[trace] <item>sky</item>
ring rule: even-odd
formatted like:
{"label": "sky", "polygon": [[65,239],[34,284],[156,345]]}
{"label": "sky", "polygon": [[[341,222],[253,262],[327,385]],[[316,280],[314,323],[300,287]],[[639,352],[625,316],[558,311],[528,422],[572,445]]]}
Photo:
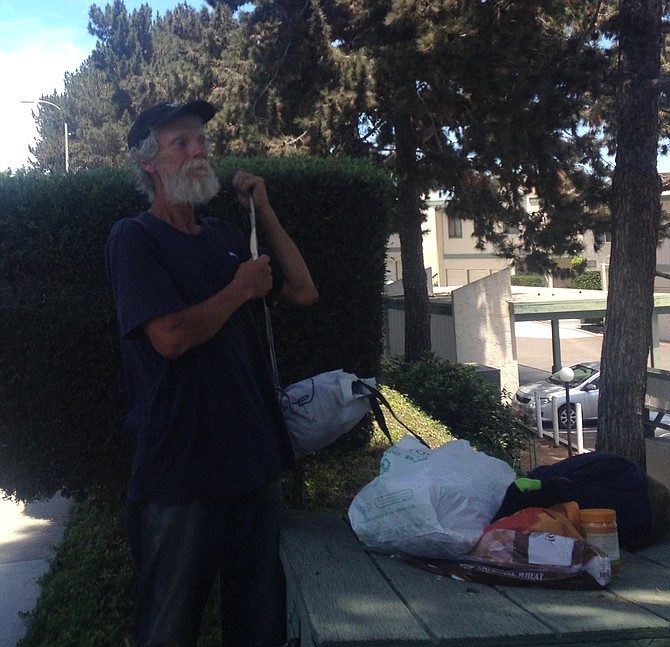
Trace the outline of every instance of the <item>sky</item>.
{"label": "sky", "polygon": [[[0,148],[0,171],[19,168],[27,164],[30,157],[29,147],[35,143],[36,129],[32,113],[37,106],[21,103],[57,92],[62,93],[65,72],[75,72],[94,49],[96,39],[88,33],[88,12],[92,3],[104,8],[112,0],[0,0],[0,124],[4,124]],[[155,13],[162,14],[178,5],[180,0],[125,0],[125,6],[129,12],[144,3],[149,4]],[[200,0],[189,0],[188,4],[198,9],[206,3]],[[58,110],[49,106],[40,106],[45,110]]]}

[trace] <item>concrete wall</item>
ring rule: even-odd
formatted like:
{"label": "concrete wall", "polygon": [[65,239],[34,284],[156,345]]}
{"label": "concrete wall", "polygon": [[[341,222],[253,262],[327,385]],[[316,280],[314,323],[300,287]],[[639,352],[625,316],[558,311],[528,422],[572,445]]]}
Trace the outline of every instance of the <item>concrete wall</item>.
{"label": "concrete wall", "polygon": [[656,368],[647,368],[647,384],[645,404],[650,407],[664,410],[670,412],[670,371]]}
{"label": "concrete wall", "polygon": [[[430,302],[431,322],[431,343],[433,352],[436,356],[453,362],[457,361],[456,345],[454,327],[453,306],[445,300],[434,298]],[[385,358],[403,355],[405,350],[405,342],[404,338],[405,324],[404,299],[400,297],[395,298],[387,297],[385,301],[386,305],[385,348]]]}
{"label": "concrete wall", "polygon": [[[645,438],[646,462],[647,473],[670,489],[670,436],[659,438]],[[653,368],[647,368],[647,388],[645,404],[650,407],[670,412],[670,371]]]}
{"label": "concrete wall", "polygon": [[[512,396],[519,386],[518,363],[514,358],[514,343],[509,304],[511,297],[510,272],[505,270],[451,291],[451,300],[437,296],[431,297],[431,335],[432,349],[436,356],[449,361],[486,367],[500,373],[499,380],[501,390]],[[385,358],[404,354],[404,299],[400,297],[386,297]]]}
{"label": "concrete wall", "polygon": [[519,387],[518,364],[514,357],[514,342],[510,311],[511,293],[510,270],[503,270],[457,289],[452,292],[454,315],[457,362],[474,364],[499,368],[501,388],[512,396]]}
{"label": "concrete wall", "polygon": [[646,470],[649,475],[670,489],[670,438],[666,437],[662,438],[645,438]]}
{"label": "concrete wall", "polygon": [[659,339],[662,341],[670,341],[670,315],[659,315],[658,319],[659,323]]}

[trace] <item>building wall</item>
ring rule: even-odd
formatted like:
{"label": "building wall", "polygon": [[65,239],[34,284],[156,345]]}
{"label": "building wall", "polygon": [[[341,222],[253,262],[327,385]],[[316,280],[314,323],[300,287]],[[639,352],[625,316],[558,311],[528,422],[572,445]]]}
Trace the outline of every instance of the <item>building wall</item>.
{"label": "building wall", "polygon": [[[480,251],[475,248],[473,221],[461,220],[461,236],[450,235],[448,217],[445,207],[447,197],[445,192],[431,192],[427,202],[423,244],[424,265],[427,269],[429,285],[442,288],[466,285],[506,269],[513,271],[507,260],[497,257],[490,247]],[[607,277],[612,243],[607,238],[596,252],[593,233],[589,231],[584,234],[584,251],[588,270],[601,272],[603,279],[603,287],[607,289]],[[389,238],[387,249],[387,282],[400,281],[402,272],[402,266],[399,237],[395,234]],[[670,238],[659,246],[657,253],[657,268],[670,275]],[[659,315],[659,332],[661,340],[670,340],[670,315]],[[670,279],[656,277],[655,292],[670,292]],[[662,208],[670,218],[670,190],[661,195]],[[537,198],[530,194],[526,199],[526,210],[532,211],[537,209]],[[557,259],[567,268],[570,264],[570,259]]]}
{"label": "building wall", "polygon": [[[670,274],[670,239],[665,239],[657,250],[657,270]],[[660,315],[658,319],[659,325],[659,338],[664,341],[670,341],[670,315]],[[670,292],[670,280],[662,277],[657,276],[655,280],[654,292],[665,293]],[[662,209],[665,213],[666,217],[670,217],[670,192],[666,191],[661,195],[661,205]]]}
{"label": "building wall", "polygon": [[430,221],[434,223],[432,235],[424,238],[424,249],[429,246],[436,249],[436,265],[434,265],[435,285],[441,287],[465,285],[509,268],[509,262],[494,254],[492,247],[488,246],[483,250],[475,249],[474,225],[471,220],[454,219],[450,225],[448,213],[445,208],[446,195],[433,191],[427,203],[427,211],[430,215]]}
{"label": "building wall", "polygon": [[[436,287],[458,286],[470,283],[510,267],[509,261],[500,258],[494,254],[490,246],[482,251],[475,249],[474,226],[471,220],[460,220],[460,236],[450,235],[448,217],[445,211],[446,194],[437,191],[431,193],[427,202],[426,219],[423,228],[424,233],[423,244],[424,266],[430,270],[432,285]],[[399,235],[392,234],[387,245],[386,277],[388,282],[401,280],[402,268]]]}
{"label": "building wall", "polygon": [[389,283],[400,281],[402,277],[402,269],[401,252],[399,235],[394,233],[390,235],[387,243],[386,254],[386,282]]}

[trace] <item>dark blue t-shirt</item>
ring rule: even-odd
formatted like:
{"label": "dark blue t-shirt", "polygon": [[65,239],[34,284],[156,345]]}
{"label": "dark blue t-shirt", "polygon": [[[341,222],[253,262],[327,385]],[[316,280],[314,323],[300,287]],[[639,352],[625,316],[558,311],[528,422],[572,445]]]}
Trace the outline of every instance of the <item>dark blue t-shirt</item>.
{"label": "dark blue t-shirt", "polygon": [[[226,286],[232,279],[240,263],[250,257],[247,241],[237,229],[217,218],[203,219],[201,234],[186,234],[146,212],[137,217],[121,220],[114,225],[106,245],[107,269],[116,300],[123,358],[130,399],[126,428],[137,444],[129,490],[129,499],[167,504],[184,503],[198,499],[232,495],[255,489],[280,476],[283,464],[291,462],[290,446],[250,304],[236,311],[212,339],[170,361],[156,352],[141,327],[151,318],[175,312],[204,301]],[[273,293],[281,287],[281,281],[276,279]]]}

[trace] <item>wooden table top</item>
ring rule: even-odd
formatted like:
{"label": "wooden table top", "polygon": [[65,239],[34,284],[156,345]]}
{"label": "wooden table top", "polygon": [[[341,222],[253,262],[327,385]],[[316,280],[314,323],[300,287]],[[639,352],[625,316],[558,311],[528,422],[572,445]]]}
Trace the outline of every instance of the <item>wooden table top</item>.
{"label": "wooden table top", "polygon": [[329,513],[286,511],[282,531],[282,556],[287,576],[289,635],[300,640],[300,647],[345,647],[387,645],[407,647],[421,646],[508,645],[588,645],[670,647],[670,540],[660,543],[634,554],[623,552],[620,571],[606,588],[593,591],[552,589],[536,587],[491,585],[466,582],[430,573],[394,558],[365,551],[345,521]]}

